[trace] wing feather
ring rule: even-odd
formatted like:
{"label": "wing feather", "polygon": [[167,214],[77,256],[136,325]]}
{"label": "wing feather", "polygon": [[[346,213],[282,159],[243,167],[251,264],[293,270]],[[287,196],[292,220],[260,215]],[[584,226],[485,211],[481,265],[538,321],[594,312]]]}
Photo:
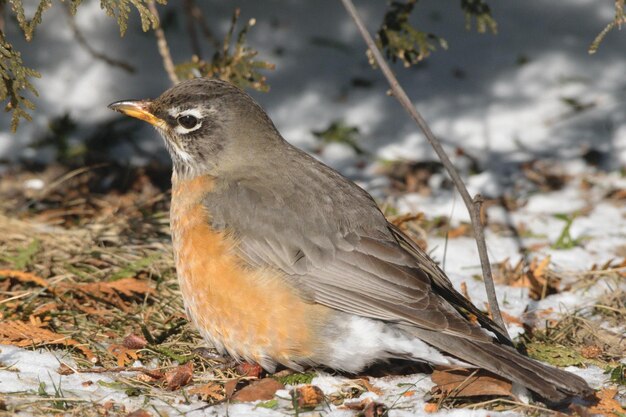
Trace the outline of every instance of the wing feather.
{"label": "wing feather", "polygon": [[[205,197],[204,202],[214,227],[228,229],[238,240],[237,251],[243,262],[252,266],[278,269],[307,299],[338,310],[367,317],[412,325],[481,341],[491,340],[491,335],[467,320],[466,311],[478,316],[481,322],[489,324],[490,320],[458,293],[437,265],[400,231],[388,223],[369,194],[327,167],[299,153],[294,159],[300,166],[289,171],[298,173],[299,177],[281,177],[279,168],[263,176],[247,176],[236,181],[217,183],[215,189]],[[269,184],[281,183],[280,196]],[[313,184],[311,189],[302,188],[302,183]],[[332,184],[332,189],[323,185]]]}

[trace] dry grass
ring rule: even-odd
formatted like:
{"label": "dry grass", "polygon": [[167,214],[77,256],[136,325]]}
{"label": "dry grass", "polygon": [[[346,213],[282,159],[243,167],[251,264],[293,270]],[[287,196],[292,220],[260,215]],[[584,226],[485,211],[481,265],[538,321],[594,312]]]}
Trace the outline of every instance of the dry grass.
{"label": "dry grass", "polygon": [[[198,355],[194,349],[204,344],[185,317],[174,269],[168,230],[168,196],[150,184],[132,184],[124,191],[112,190],[102,195],[91,190],[95,174],[91,171],[83,170],[76,173],[64,174],[50,186],[34,195],[18,192],[23,178],[5,178],[0,187],[6,197],[0,204],[0,316],[3,323],[19,322],[59,334],[67,338],[35,344],[31,347],[67,348],[78,369],[115,368],[137,357],[144,363],[157,364],[157,370],[165,372],[178,364],[192,360],[198,375],[213,375],[212,380],[223,382],[238,376],[233,369],[224,368],[220,362]],[[58,393],[49,397],[33,392],[12,394],[8,413],[24,410],[43,415],[61,411],[70,415],[124,415],[128,412],[112,404],[98,405],[66,397],[61,391],[49,385],[44,391]],[[162,401],[174,400],[175,395],[162,389],[164,382],[143,377],[140,373],[131,378],[119,375],[113,388],[157,397]],[[111,347],[126,345],[124,339],[131,334],[146,339],[147,344],[139,349],[129,349],[130,356]],[[68,340],[76,341],[83,350],[68,344]],[[85,355],[84,350],[92,351],[94,358]]]}
{"label": "dry grass", "polygon": [[[37,176],[46,178],[47,187],[38,191],[25,191],[22,184],[31,173],[5,174],[0,184],[0,271],[0,322],[21,322],[62,335],[67,339],[33,345],[67,349],[80,371],[132,365],[133,358],[137,358],[164,373],[180,364],[193,361],[197,383],[214,382],[220,384],[239,376],[235,370],[197,353],[196,348],[203,343],[186,319],[175,275],[169,239],[167,183],[159,184],[149,175],[139,170],[131,173],[110,173],[106,167],[68,172],[52,167]],[[624,356],[624,340],[619,338],[619,331],[625,332],[623,318],[626,312],[626,293],[617,289],[600,299],[594,306],[528,331],[527,343],[531,354],[554,364],[598,365],[611,368]],[[11,394],[11,399],[0,396],[0,417],[24,410],[36,415],[62,414],[79,416],[126,415],[129,411],[113,403],[98,404],[65,395],[62,388],[48,383],[42,390]],[[164,390],[164,380],[138,372],[131,377],[120,372],[111,388],[173,404],[178,394]],[[501,400],[479,403],[451,399],[439,405],[444,408],[479,407],[494,410],[517,410],[531,414],[545,412],[542,408]],[[601,280],[624,279],[623,265],[613,263],[601,266],[577,277],[569,289],[595,285]],[[422,238],[426,233],[428,221],[421,217],[417,219],[398,219],[406,227],[412,227],[409,222],[421,224],[408,231]],[[146,341],[145,345],[137,347],[124,340],[130,335]],[[102,186],[107,174],[114,177],[107,182],[115,186]],[[564,358],[572,363],[557,363],[553,357]],[[93,353],[93,359],[85,354],[85,349]],[[125,184],[119,177],[132,178]],[[519,274],[529,274],[520,268]],[[119,290],[120,282],[127,286]]]}

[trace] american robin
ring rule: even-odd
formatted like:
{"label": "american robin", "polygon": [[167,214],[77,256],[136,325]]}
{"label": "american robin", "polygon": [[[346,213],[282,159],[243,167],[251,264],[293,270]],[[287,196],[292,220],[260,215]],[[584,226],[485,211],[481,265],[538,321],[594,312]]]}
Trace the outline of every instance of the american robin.
{"label": "american robin", "polygon": [[153,100],[130,100],[111,103],[110,108],[152,124],[163,137],[173,162],[171,216],[171,230],[178,278],[188,315],[205,339],[220,351],[240,360],[255,362],[271,372],[279,364],[298,370],[305,366],[323,366],[354,373],[377,361],[398,357],[442,365],[463,365],[482,368],[521,384],[552,402],[591,392],[583,378],[538,362],[517,352],[495,324],[455,289],[441,269],[400,230],[388,222],[368,193],[332,169],[285,141],[263,109],[245,92],[225,81],[200,78],[182,82]]}

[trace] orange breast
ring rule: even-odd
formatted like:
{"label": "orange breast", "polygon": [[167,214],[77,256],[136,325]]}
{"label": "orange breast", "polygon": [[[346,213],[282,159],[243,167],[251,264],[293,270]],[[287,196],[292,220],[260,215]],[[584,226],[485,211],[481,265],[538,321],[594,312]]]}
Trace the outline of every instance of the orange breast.
{"label": "orange breast", "polygon": [[252,269],[245,265],[236,253],[236,241],[223,231],[212,230],[208,221],[210,215],[202,204],[202,197],[212,190],[214,183],[212,177],[202,176],[187,181],[173,180],[171,215],[171,226],[177,272],[184,301],[192,320],[205,338],[209,339],[218,349],[228,351],[232,356],[270,366],[273,361],[290,366],[312,356],[318,348],[319,339],[318,334],[328,314],[326,307],[304,302],[293,288],[278,271],[271,269]]}

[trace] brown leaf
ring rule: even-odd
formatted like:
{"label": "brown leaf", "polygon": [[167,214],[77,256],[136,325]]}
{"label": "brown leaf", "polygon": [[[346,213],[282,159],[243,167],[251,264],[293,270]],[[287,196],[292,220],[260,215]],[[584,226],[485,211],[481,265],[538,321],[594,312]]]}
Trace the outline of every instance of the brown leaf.
{"label": "brown leaf", "polygon": [[373,401],[366,405],[362,412],[363,417],[382,417],[388,415],[388,408],[384,404]]}
{"label": "brown leaf", "polygon": [[588,346],[584,346],[581,350],[581,355],[586,358],[588,359],[592,359],[596,358],[602,354],[603,352],[602,348],[597,345],[586,345]]}
{"label": "brown leaf", "polygon": [[173,370],[165,374],[166,388],[171,391],[176,390],[188,384],[192,381],[193,375],[193,362],[188,362],[183,365],[178,366]]}
{"label": "brown leaf", "polygon": [[512,396],[512,383],[498,376],[481,371],[462,369],[450,369],[440,370],[436,369],[431,376],[432,380],[437,385],[430,391],[436,394],[452,397],[494,396],[503,396],[508,397]]}
{"label": "brown leaf", "polygon": [[21,347],[47,345],[59,345],[72,346],[82,352],[90,362],[95,363],[97,359],[94,353],[88,348],[77,341],[68,337],[38,326],[18,320],[12,321],[3,320],[0,324],[0,344],[11,344]]}
{"label": "brown leaf", "polygon": [[161,371],[154,369],[147,369],[142,367],[140,370],[143,374],[149,376],[151,379],[156,380],[160,380],[164,378],[165,376]]}
{"label": "brown leaf", "polygon": [[512,315],[507,313],[504,311],[500,311],[502,317],[506,324],[515,324],[521,326],[524,324],[521,319],[518,318]]}
{"label": "brown leaf", "polygon": [[313,385],[304,385],[294,389],[290,391],[291,396],[295,398],[300,409],[312,409],[318,406],[324,399],[324,394],[322,390],[318,387]]}
{"label": "brown leaf", "polygon": [[57,310],[58,306],[56,302],[48,302],[50,303],[46,303],[39,306],[34,309],[31,315],[34,316],[42,316],[51,311]]}
{"label": "brown leaf", "polygon": [[438,404],[434,403],[426,403],[424,406],[424,411],[427,413],[434,413],[438,411],[439,409],[439,408]]}
{"label": "brown leaf", "polygon": [[263,369],[260,365],[246,362],[239,364],[236,369],[238,373],[245,377],[259,378],[263,370]]}
{"label": "brown leaf", "polygon": [[142,409],[138,409],[138,410],[132,412],[126,415],[125,417],[152,417],[152,413],[151,415],[148,411]]}
{"label": "brown leaf", "polygon": [[16,279],[21,282],[31,282],[43,287],[48,287],[48,284],[46,280],[31,273],[21,271],[11,270],[0,270],[0,276]]}
{"label": "brown leaf", "polygon": [[530,297],[535,300],[539,300],[550,294],[559,293],[560,279],[549,271],[550,258],[549,256],[540,261],[536,258],[532,259],[530,265],[525,265],[521,259],[514,267],[507,259],[497,264],[494,270],[494,278],[496,282],[505,284],[514,287],[519,287],[528,288]]}
{"label": "brown leaf", "polygon": [[269,400],[273,398],[277,390],[283,389],[284,385],[272,378],[265,378],[254,382],[237,392],[232,396],[232,400],[242,402],[248,402],[260,400]]}
{"label": "brown leaf", "polygon": [[365,377],[360,379],[355,380],[356,383],[363,386],[366,390],[374,393],[377,395],[382,395],[383,391],[380,389],[371,384],[369,380]]}
{"label": "brown leaf", "polygon": [[[148,281],[131,278],[125,278],[116,281],[106,282],[78,283],[62,282],[54,286],[53,291],[58,297],[67,292],[77,293],[84,297],[91,298],[101,299],[124,311],[129,311],[127,304],[122,297],[130,298],[150,294],[154,294],[155,290],[149,285]],[[105,314],[109,312],[96,310],[94,311],[84,311],[90,314]],[[76,303],[73,307],[79,307],[80,303]]]}
{"label": "brown leaf", "polygon": [[126,337],[123,342],[123,346],[129,349],[141,349],[145,347],[148,343],[144,337],[133,334],[131,334]]}
{"label": "brown leaf", "polygon": [[232,397],[234,393],[239,382],[239,379],[231,379],[227,381],[226,381],[224,385],[224,389],[225,397],[229,399],[230,398]]}
{"label": "brown leaf", "polygon": [[359,415],[366,417],[381,417],[387,415],[388,409],[384,404],[373,401],[371,398],[366,398],[358,402],[349,403],[345,403],[341,408],[346,408],[351,410],[360,411]]}
{"label": "brown leaf", "polygon": [[112,344],[106,350],[115,357],[117,361],[118,366],[122,367],[126,365],[132,363],[140,358],[140,354],[134,349],[130,349],[122,345]]}
{"label": "brown leaf", "polygon": [[142,280],[138,280],[134,278],[126,278],[114,281],[105,283],[98,283],[101,284],[106,284],[104,288],[108,287],[129,297],[137,294],[141,295],[148,294],[152,294],[156,291],[151,287],[149,286],[147,281]]}
{"label": "brown leaf", "polygon": [[452,239],[468,235],[471,231],[469,225],[464,223],[457,227],[450,229],[447,234],[448,238]]}
{"label": "brown leaf", "polygon": [[460,285],[460,290],[462,294],[467,300],[471,302],[471,299],[468,290],[467,283],[464,281],[462,281]]}
{"label": "brown leaf", "polygon": [[57,373],[58,373],[61,375],[69,375],[74,373],[76,372],[72,369],[66,364],[65,363],[61,363],[60,367],[57,369]]}
{"label": "brown leaf", "polygon": [[219,384],[213,383],[209,383],[197,387],[191,388],[188,392],[193,395],[199,395],[200,398],[205,401],[213,400],[217,401],[221,401],[226,398],[223,392],[223,388]]}
{"label": "brown leaf", "polygon": [[606,388],[596,392],[596,397],[599,402],[594,406],[589,408],[589,411],[593,414],[604,415],[602,416],[620,417],[626,414],[626,410],[621,406],[620,402],[615,399],[618,391],[614,388]]}
{"label": "brown leaf", "polygon": [[618,201],[625,200],[626,200],[626,189],[622,188],[623,189],[617,188],[612,190],[611,190],[607,193],[605,197],[611,199]]}

